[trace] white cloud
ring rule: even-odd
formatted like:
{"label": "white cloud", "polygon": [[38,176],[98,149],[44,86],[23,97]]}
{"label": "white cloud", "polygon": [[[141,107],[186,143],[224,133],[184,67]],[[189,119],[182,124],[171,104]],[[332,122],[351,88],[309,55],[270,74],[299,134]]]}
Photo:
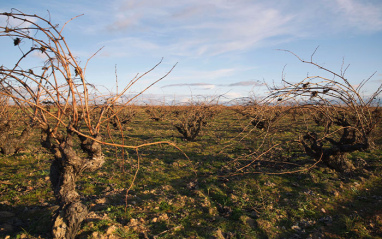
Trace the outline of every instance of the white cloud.
{"label": "white cloud", "polygon": [[[187,69],[182,69],[180,72],[179,70],[175,72],[171,75],[171,82],[177,82],[173,84],[191,84],[203,82],[201,83],[206,84],[212,84],[208,82],[219,80],[221,80],[227,78],[241,71],[241,69],[231,68],[222,68],[224,69],[211,70],[207,70]],[[170,82],[170,79],[168,79],[167,82]]]}
{"label": "white cloud", "polygon": [[236,1],[234,2],[226,0],[218,1],[211,1],[207,4],[199,0],[188,1],[127,1],[119,2],[113,23],[108,25],[106,29],[114,31],[116,34],[129,33],[134,34],[138,32],[151,41],[159,45],[168,52],[173,55],[186,56],[212,56],[238,50],[245,50],[250,48],[270,37],[291,34],[291,29],[288,25],[294,16],[263,4],[253,3],[246,1]]}
{"label": "white cloud", "polygon": [[215,88],[215,86],[214,84],[202,83],[181,83],[177,84],[172,84],[163,86],[160,88],[177,87],[196,87],[202,89],[207,90]]}
{"label": "white cloud", "polygon": [[105,46],[105,47],[100,54],[100,56],[107,57],[120,57],[133,56],[137,54],[147,54],[153,51],[160,50],[160,46],[155,43],[155,42],[140,38],[136,37],[124,37],[101,42],[99,45]]}
{"label": "white cloud", "polygon": [[[28,17],[17,16],[17,17],[26,19],[26,21],[20,20],[15,18],[2,15],[0,15],[0,26],[7,26],[11,28],[25,28],[29,27],[34,23],[36,23],[38,19],[34,17]],[[1,11],[1,9],[0,8],[0,12],[3,12],[5,11]],[[16,13],[20,13],[18,12],[13,12]]]}
{"label": "white cloud", "polygon": [[233,83],[227,85],[225,86],[234,87],[238,87],[242,86],[246,87],[251,86],[264,86],[264,83],[263,83],[259,81],[255,81],[251,80],[253,81],[241,81]]}
{"label": "white cloud", "polygon": [[33,56],[39,59],[45,59],[43,60],[47,59],[46,55],[44,54],[40,51],[35,51],[32,53],[32,57]]}
{"label": "white cloud", "polygon": [[214,0],[206,2],[201,0],[190,0],[180,1],[170,0],[166,1],[152,0],[121,0],[114,3],[115,11],[111,17],[112,21],[105,28],[117,35],[129,34],[137,42],[141,41],[146,44],[136,46],[136,50],[147,50],[146,45],[150,43],[157,46],[156,53],[160,55],[167,55],[193,57],[208,57],[233,52],[243,53],[255,48],[303,38],[312,38],[342,34],[350,30],[354,32],[377,31],[382,30],[382,4],[377,1],[343,0],[331,1],[327,0],[307,1],[292,0],[278,1]]}
{"label": "white cloud", "polygon": [[236,92],[229,92],[223,95],[225,96],[225,97],[229,99],[234,99],[238,98],[245,97],[248,95],[242,93]]}
{"label": "white cloud", "polygon": [[382,30],[382,2],[378,1],[370,2],[372,1],[346,0],[335,0],[338,6],[337,10],[343,17],[342,25],[349,25],[354,27],[361,31],[368,31],[373,32]]}

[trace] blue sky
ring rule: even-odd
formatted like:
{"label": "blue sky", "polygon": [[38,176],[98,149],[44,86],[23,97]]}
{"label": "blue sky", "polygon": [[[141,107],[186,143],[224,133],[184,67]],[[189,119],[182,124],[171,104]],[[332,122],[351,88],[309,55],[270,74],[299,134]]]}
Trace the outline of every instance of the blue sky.
{"label": "blue sky", "polygon": [[[193,96],[202,95],[211,97],[223,94],[226,100],[253,95],[265,95],[266,89],[261,83],[276,84],[281,81],[283,68],[286,80],[293,82],[301,81],[306,75],[326,75],[322,71],[301,63],[292,55],[276,49],[286,49],[294,52],[304,59],[309,59],[314,50],[319,46],[314,58],[316,62],[338,73],[344,60],[345,65],[350,64],[346,75],[352,84],[356,84],[377,71],[366,89],[371,90],[382,83],[382,0],[317,0],[313,1],[295,0],[214,0],[210,1],[202,0],[120,0],[102,1],[98,0],[36,1],[0,0],[0,11],[4,12],[16,8],[24,12],[49,17],[48,9],[53,23],[61,25],[71,18],[80,14],[85,14],[67,25],[63,33],[72,51],[83,63],[100,48],[105,47],[90,62],[86,73],[87,81],[114,90],[116,64],[120,88],[138,73],[143,73],[164,58],[163,63],[135,86],[134,91],[138,91],[167,72],[174,64],[179,63],[169,76],[149,90],[145,100],[150,97],[163,101],[182,101]],[[0,62],[5,62],[10,59],[4,51],[0,55]]]}

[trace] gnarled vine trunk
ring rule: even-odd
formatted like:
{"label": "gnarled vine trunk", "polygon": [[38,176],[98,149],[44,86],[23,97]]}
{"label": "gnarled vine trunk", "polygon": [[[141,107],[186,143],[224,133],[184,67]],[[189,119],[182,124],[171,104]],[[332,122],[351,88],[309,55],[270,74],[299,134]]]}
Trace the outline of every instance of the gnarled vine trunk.
{"label": "gnarled vine trunk", "polygon": [[354,133],[350,139],[349,137],[348,130],[344,129],[344,133],[339,141],[335,141],[329,138],[325,139],[330,142],[331,146],[327,148],[324,148],[323,143],[319,138],[318,140],[317,134],[311,132],[306,134],[301,142],[304,147],[305,151],[309,156],[313,157],[317,160],[320,160],[329,167],[337,171],[345,173],[352,173],[357,168],[349,158],[347,157],[349,152],[353,152],[359,150],[366,150],[369,146],[367,139],[368,138],[364,138],[364,143],[355,143],[355,135]]}
{"label": "gnarled vine trunk", "polygon": [[[53,144],[52,139],[49,133],[45,134],[46,137],[43,141],[43,146],[51,150],[54,155],[54,159],[51,165],[50,173],[50,177],[55,196],[59,207],[54,217],[53,234],[54,238],[71,239],[77,235],[81,224],[88,214],[88,210],[86,206],[81,203],[79,194],[76,190],[76,183],[81,173],[85,171],[85,170],[94,171],[100,168],[104,162],[104,158],[101,149],[101,145],[95,141],[84,137],[78,137],[81,142],[81,150],[87,154],[87,156],[82,158],[74,148],[74,141],[73,137],[77,135],[73,131],[68,130],[66,135],[60,139],[60,144]],[[100,136],[93,136],[98,140],[100,140]]]}
{"label": "gnarled vine trunk", "polygon": [[22,134],[16,134],[15,132],[16,126],[14,126],[12,121],[4,121],[0,122],[0,151],[2,154],[9,155],[13,154],[18,152],[27,141],[30,137],[32,133],[32,125],[26,125],[26,126],[21,133]]}

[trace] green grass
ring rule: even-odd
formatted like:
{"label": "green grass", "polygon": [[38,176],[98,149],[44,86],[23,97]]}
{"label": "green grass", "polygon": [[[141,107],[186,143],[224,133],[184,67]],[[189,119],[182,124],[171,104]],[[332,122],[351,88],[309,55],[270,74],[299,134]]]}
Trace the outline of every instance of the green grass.
{"label": "green grass", "polygon": [[[377,145],[368,151],[349,154],[352,159],[362,158],[368,162],[367,171],[351,175],[342,175],[322,165],[292,174],[269,175],[260,172],[275,173],[293,171],[314,163],[293,140],[297,139],[298,133],[304,131],[303,126],[289,127],[288,118],[280,121],[275,130],[269,132],[265,139],[266,132],[251,127],[249,120],[229,109],[223,109],[203,130],[202,135],[193,142],[184,141],[171,123],[171,116],[159,122],[148,119],[144,109],[139,109],[125,132],[125,144],[134,145],[159,141],[173,141],[183,152],[165,144],[139,149],[140,167],[135,183],[126,198],[126,190],[130,185],[137,167],[137,155],[135,151],[126,151],[124,160],[119,149],[105,147],[106,162],[101,170],[94,172],[85,172],[76,184],[83,200],[91,212],[88,219],[83,223],[79,238],[91,238],[94,232],[105,234],[112,225],[117,228],[113,233],[120,238],[138,238],[143,235],[161,238],[210,238],[222,235],[228,238],[289,238],[296,234],[301,237],[342,238],[382,238],[381,146]],[[9,157],[0,156],[0,211],[11,212],[11,217],[0,219],[0,226],[4,228],[4,224],[11,224],[12,231],[0,230],[0,237],[10,236],[15,239],[26,233],[32,238],[49,238],[50,218],[55,209],[55,202],[49,179],[49,169],[52,156],[36,145]],[[266,161],[256,159],[259,154],[276,144],[280,144],[263,157]],[[245,167],[241,172],[235,170]],[[115,136],[115,141],[122,141]]]}

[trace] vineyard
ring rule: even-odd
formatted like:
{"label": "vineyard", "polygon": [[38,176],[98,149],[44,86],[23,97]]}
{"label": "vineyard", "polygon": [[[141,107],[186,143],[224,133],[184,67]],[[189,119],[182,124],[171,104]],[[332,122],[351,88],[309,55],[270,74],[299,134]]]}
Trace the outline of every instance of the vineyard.
{"label": "vineyard", "polygon": [[[226,105],[218,104],[218,99],[193,101],[182,105],[138,105],[133,102],[154,84],[171,74],[172,69],[131,98],[123,100],[124,95],[137,85],[162,62],[124,84],[120,92],[106,95],[85,79],[87,62],[84,66],[73,56],[62,34],[65,24],[60,29],[48,19],[16,11],[0,14],[8,19],[6,26],[0,26],[0,37],[9,39],[9,47],[13,47],[18,58],[15,62],[3,62],[0,71],[0,236],[6,238],[257,238],[382,238],[382,157],[382,111],[379,105],[381,86],[367,96],[361,94],[370,77],[355,86],[350,83],[345,75],[346,70],[337,73],[315,63],[312,59],[307,61],[291,52],[301,63],[316,67],[332,77],[310,76],[293,83],[283,79],[279,86],[268,87],[270,93],[262,99],[249,98]],[[45,60],[42,65],[33,65],[30,60],[37,55]]]}
{"label": "vineyard", "polygon": [[[181,151],[174,147],[166,145],[156,145],[140,149],[138,153],[134,150],[126,150],[122,157],[122,150],[107,146],[104,150],[106,163],[99,171],[85,173],[78,179],[77,188],[90,213],[83,223],[79,238],[88,238],[106,234],[110,227],[115,238],[153,237],[164,238],[191,237],[241,238],[292,237],[293,235],[331,238],[372,237],[380,236],[382,192],[380,183],[381,177],[381,137],[376,137],[374,146],[368,150],[355,152],[348,155],[357,169],[350,173],[339,172],[308,156],[296,136],[306,131],[306,127],[317,130],[324,130],[324,126],[316,125],[309,112],[304,114],[288,113],[267,131],[253,126],[253,119],[242,113],[250,111],[253,107],[234,107],[212,106],[213,117],[207,119],[198,137],[188,142],[175,126],[182,112],[191,112],[192,106],[177,107],[163,106],[129,106],[123,111],[130,121],[124,125],[125,145],[139,145],[155,142],[173,142]],[[57,208],[53,191],[50,186],[49,175],[52,156],[39,145],[39,130],[33,129],[29,138],[15,154],[1,156],[1,189],[2,235],[23,235],[50,238],[51,216]],[[167,112],[158,121],[154,120],[149,116],[155,111]],[[16,123],[12,135],[21,136],[23,126]],[[109,134],[117,134],[118,130],[109,125]],[[127,192],[137,171],[134,186]],[[302,122],[310,118],[311,124],[307,125]],[[379,127],[375,134],[381,135]],[[289,110],[281,107],[280,111]]]}

